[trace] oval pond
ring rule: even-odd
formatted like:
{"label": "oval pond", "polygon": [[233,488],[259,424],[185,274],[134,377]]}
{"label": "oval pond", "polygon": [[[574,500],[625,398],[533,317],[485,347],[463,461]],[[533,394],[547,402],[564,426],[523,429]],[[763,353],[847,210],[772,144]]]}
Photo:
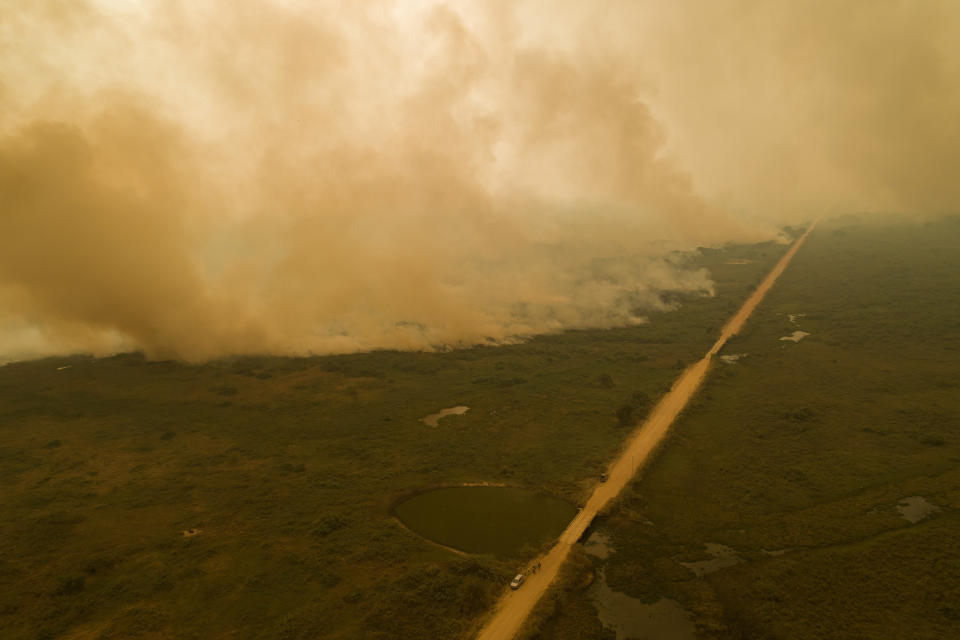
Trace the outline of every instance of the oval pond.
{"label": "oval pond", "polygon": [[501,556],[517,555],[525,545],[538,546],[557,537],[576,514],[576,508],[571,504],[558,498],[512,487],[466,486],[435,489],[414,496],[395,506],[394,514],[410,529],[431,540],[456,549],[472,553],[488,553]]}

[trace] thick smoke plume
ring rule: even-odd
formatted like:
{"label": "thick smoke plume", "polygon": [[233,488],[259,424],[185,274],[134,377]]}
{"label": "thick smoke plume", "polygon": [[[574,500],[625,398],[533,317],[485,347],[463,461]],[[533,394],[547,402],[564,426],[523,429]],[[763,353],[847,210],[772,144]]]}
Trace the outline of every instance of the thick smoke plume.
{"label": "thick smoke plume", "polygon": [[875,209],[930,214],[956,210],[960,187],[950,171],[960,160],[957,9],[949,2],[674,2],[296,2],[133,2],[33,0],[3,6],[0,24],[0,355],[140,348],[155,356],[200,359],[241,352],[324,353],[388,347],[417,349],[495,341],[571,327],[619,325],[642,321],[642,312],[659,307],[663,290],[711,291],[710,275],[668,257],[673,249],[771,237],[777,225],[828,211]]}

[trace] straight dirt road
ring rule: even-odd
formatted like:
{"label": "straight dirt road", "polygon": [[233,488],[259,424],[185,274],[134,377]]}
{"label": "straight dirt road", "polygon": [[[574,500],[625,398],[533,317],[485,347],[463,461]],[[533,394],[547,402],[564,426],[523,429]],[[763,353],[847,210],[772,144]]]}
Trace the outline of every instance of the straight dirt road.
{"label": "straight dirt road", "polygon": [[540,567],[519,590],[506,592],[498,602],[491,617],[476,636],[476,640],[512,640],[531,611],[553,581],[572,547],[580,538],[599,511],[624,488],[668,432],[669,427],[703,382],[713,356],[717,354],[731,336],[735,335],[784,270],[816,224],[815,220],[779,261],[733,317],[724,326],[717,341],[701,360],[686,369],[652,410],[647,418],[631,436],[625,449],[609,468],[607,482],[598,484],[582,509],[563,532],[548,553],[532,562],[540,562]]}

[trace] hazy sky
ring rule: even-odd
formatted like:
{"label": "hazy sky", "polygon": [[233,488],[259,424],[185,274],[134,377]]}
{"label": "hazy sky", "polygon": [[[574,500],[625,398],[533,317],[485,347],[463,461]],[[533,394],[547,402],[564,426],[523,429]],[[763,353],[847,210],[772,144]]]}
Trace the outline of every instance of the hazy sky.
{"label": "hazy sky", "polygon": [[892,211],[924,216],[958,211],[960,191],[960,4],[952,1],[798,0],[522,2],[142,0],[0,0],[0,356],[141,348],[154,356],[199,359],[237,352],[324,353],[383,347],[422,348],[500,340],[563,328],[637,323],[667,289],[711,292],[709,274],[686,267],[669,252],[704,245],[773,238],[782,223],[800,223],[823,213]]}

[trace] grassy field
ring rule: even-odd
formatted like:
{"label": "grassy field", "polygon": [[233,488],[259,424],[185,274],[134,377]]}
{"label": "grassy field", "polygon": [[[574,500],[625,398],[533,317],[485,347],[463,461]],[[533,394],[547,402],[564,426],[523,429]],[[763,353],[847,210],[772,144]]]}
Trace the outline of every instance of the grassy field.
{"label": "grassy field", "polygon": [[[689,361],[701,357],[724,322],[785,248],[766,244],[703,251],[694,261],[710,270],[717,285],[716,297],[686,297],[677,311],[652,315],[650,324],[606,331],[573,331],[512,345],[429,353],[386,352],[314,358],[245,357],[193,366],[172,362],[151,362],[134,353],[101,359],[71,357],[9,364],[0,371],[0,635],[4,640],[158,638],[451,638],[467,634],[533,549],[518,557],[464,557],[425,541],[400,525],[389,513],[398,499],[429,487],[489,481],[542,491],[577,503],[628,433],[616,414],[642,413]],[[455,405],[469,405],[469,412],[428,428],[421,417]]]}
{"label": "grassy field", "polygon": [[[811,237],[745,328],[722,352],[748,354],[733,364],[717,362],[698,397],[679,420],[657,457],[596,527],[611,538],[615,551],[607,560],[591,559],[543,609],[527,635],[544,639],[615,636],[600,624],[584,577],[603,568],[610,587],[649,603],[669,597],[688,610],[701,638],[838,639],[872,638],[935,639],[960,638],[960,257],[960,218],[949,218],[935,223],[870,226],[847,219],[823,224]],[[727,545],[740,562],[699,577],[682,563],[709,560],[706,543]],[[939,510],[912,524],[897,510],[902,498],[920,496]],[[778,340],[798,329],[811,334],[797,343]]]}

